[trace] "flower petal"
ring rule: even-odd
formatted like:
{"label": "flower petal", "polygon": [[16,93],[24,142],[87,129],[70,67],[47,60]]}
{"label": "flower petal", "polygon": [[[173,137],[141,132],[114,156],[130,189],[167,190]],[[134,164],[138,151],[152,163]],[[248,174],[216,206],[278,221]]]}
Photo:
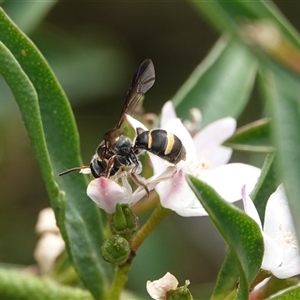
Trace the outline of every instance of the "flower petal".
{"label": "flower petal", "polygon": [[164,105],[162,109],[161,120],[160,124],[162,128],[165,128],[168,122],[172,120],[177,118],[176,112],[173,105],[172,101],[167,101]]}
{"label": "flower petal", "polygon": [[264,228],[264,232],[271,236],[275,241],[282,249],[284,253],[283,261],[280,267],[276,270],[272,270],[272,272],[276,277],[281,278],[285,278],[300,274],[300,257],[299,244],[296,237],[296,231],[294,226],[292,217],[283,186],[284,185],[280,185],[275,192],[271,195],[269,199],[266,207]]}
{"label": "flower petal", "polygon": [[158,300],[163,299],[167,299],[167,293],[168,291],[176,289],[179,283],[175,276],[168,272],[164,275],[165,276],[158,280],[152,281],[147,281],[146,287],[149,294],[152,298]]}
{"label": "flower petal", "polygon": [[54,212],[52,208],[48,207],[43,209],[39,212],[38,219],[35,229],[38,234],[43,234],[47,232],[50,232],[58,234],[60,233],[60,231],[56,224],[56,220]]}
{"label": "flower petal", "polygon": [[126,189],[122,187],[114,181],[104,177],[100,177],[93,180],[89,183],[87,190],[87,195],[101,208],[109,214],[115,213],[115,208],[117,203],[121,204],[122,203],[129,203],[129,196],[132,196],[126,193]]}
{"label": "flower petal", "polygon": [[64,251],[65,247],[65,243],[60,234],[48,233],[47,233],[43,235],[42,236],[39,240],[34,251],[34,257],[38,264],[41,269],[42,273],[45,274],[51,271],[55,264],[55,262],[59,255]]}
{"label": "flower petal", "polygon": [[262,224],[259,215],[255,206],[252,200],[246,192],[246,188],[247,187],[243,186],[242,191],[242,197],[245,213],[253,219],[258,225],[261,231],[262,231]]}
{"label": "flower petal", "polygon": [[289,278],[298,275],[300,272],[300,261],[299,259],[295,259],[294,261],[288,264],[283,264],[277,268],[272,270],[272,274],[278,278],[281,279]]}
{"label": "flower petal", "polygon": [[192,137],[183,124],[179,118],[171,120],[162,128],[176,135],[181,141],[186,150],[186,160],[188,161],[196,159],[196,151],[194,143]]}
{"label": "flower petal", "polygon": [[131,127],[132,126],[135,129],[139,127],[145,130],[146,131],[148,131],[147,127],[142,123],[136,119],[127,114],[125,116],[127,121]]}
{"label": "flower petal", "polygon": [[244,185],[246,185],[247,191],[250,193],[253,189],[260,175],[261,171],[260,169],[250,165],[239,163],[232,163],[208,170],[203,170],[200,179],[204,181],[213,187],[222,198],[230,202],[233,202],[241,199],[241,191]]}
{"label": "flower petal", "polygon": [[227,163],[230,159],[232,153],[232,149],[222,146],[221,146],[223,142],[233,135],[235,131],[236,127],[236,120],[230,117],[228,117],[216,121],[208,125],[204,128],[198,133],[194,136],[194,140],[195,146],[197,150],[197,156],[209,161],[211,168]]}
{"label": "flower petal", "polygon": [[272,272],[275,276],[274,272],[282,263],[284,256],[284,255],[283,251],[273,239],[265,233],[263,233],[264,245],[264,255],[261,268],[263,269]]}
{"label": "flower petal", "polygon": [[[282,263],[283,259],[283,252],[281,248],[277,245],[273,239],[263,232],[262,232],[264,243],[264,255],[262,265],[262,269],[269,271],[270,271],[275,268],[276,268]],[[244,209],[247,215],[251,217],[259,226],[261,231],[262,231],[262,224],[259,215],[255,206],[252,200],[246,192],[246,190],[245,185],[242,190],[242,198],[244,206]]]}
{"label": "flower petal", "polygon": [[[149,191],[150,191],[156,187],[156,185],[165,180],[167,180],[171,179],[174,175],[176,171],[176,167],[172,166],[169,166],[163,170],[161,173],[153,176],[148,179],[145,183],[146,184]],[[131,201],[131,205],[133,205],[146,195],[146,192],[144,187],[141,186],[137,188],[133,194],[130,203]]]}
{"label": "flower petal", "polygon": [[182,162],[177,165],[177,171],[173,178],[164,182],[162,182],[156,186],[156,190],[160,197],[161,205],[174,211],[178,214],[185,217],[197,216],[201,216],[208,215],[204,209],[189,186],[187,182],[185,177],[186,171],[184,170],[185,162]]}

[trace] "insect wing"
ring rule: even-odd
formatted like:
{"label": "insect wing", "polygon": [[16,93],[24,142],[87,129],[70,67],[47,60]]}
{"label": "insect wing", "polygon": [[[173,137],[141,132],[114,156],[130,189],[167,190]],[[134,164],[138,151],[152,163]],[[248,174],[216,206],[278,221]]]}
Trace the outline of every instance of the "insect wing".
{"label": "insect wing", "polygon": [[132,79],[130,87],[128,91],[118,124],[117,124],[116,128],[120,128],[124,120],[125,114],[130,114],[130,113],[136,105],[142,98],[145,93],[152,87],[155,81],[155,72],[153,63],[151,59],[146,59],[140,65]]}

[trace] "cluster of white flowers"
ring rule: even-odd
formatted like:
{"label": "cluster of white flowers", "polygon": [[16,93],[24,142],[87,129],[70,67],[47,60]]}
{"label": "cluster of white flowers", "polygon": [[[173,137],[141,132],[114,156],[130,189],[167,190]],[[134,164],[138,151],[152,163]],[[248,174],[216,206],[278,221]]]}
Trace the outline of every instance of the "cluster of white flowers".
{"label": "cluster of white flowers", "polygon": [[[225,140],[232,136],[236,128],[236,121],[230,117],[221,119],[210,124],[198,132],[192,137],[181,121],[176,115],[172,102],[167,102],[163,107],[160,127],[178,136],[186,150],[186,159],[173,166],[157,156],[149,153],[154,175],[145,182],[149,190],[156,189],[162,206],[172,210],[183,217],[202,216],[208,215],[186,181],[186,175],[192,175],[212,186],[222,198],[230,203],[242,199],[246,213],[255,220],[261,229],[264,240],[265,249],[262,268],[270,272],[278,278],[287,278],[300,274],[300,256],[299,247],[293,222],[282,184],[271,196],[267,204],[265,214],[265,222],[263,228],[256,209],[252,201],[246,192],[251,193],[261,173],[260,169],[250,165],[241,163],[231,163],[227,164],[231,157],[232,150],[222,145]],[[122,177],[122,186],[112,180],[101,177],[91,181],[87,190],[87,194],[100,207],[110,214],[114,212],[117,203],[127,203],[132,206],[146,194],[144,187],[139,187],[133,193],[126,177]],[[148,282],[147,288],[151,296],[155,299],[165,299],[164,296],[158,296],[166,293],[166,290],[176,289],[178,283],[175,277],[167,273],[162,281]],[[133,128],[140,128],[148,130],[143,124],[130,116],[126,116],[129,123]]]}

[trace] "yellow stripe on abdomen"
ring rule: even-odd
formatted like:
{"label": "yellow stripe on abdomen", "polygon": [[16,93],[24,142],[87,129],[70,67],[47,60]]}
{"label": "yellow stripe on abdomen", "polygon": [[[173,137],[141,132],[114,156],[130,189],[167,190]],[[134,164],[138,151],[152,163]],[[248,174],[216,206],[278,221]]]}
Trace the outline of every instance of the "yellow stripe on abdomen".
{"label": "yellow stripe on abdomen", "polygon": [[151,149],[152,145],[152,140],[153,142],[152,135],[152,130],[150,130],[148,134],[148,146],[147,144],[148,149]]}
{"label": "yellow stripe on abdomen", "polygon": [[174,139],[174,135],[172,133],[168,132],[167,133],[167,144],[165,149],[164,154],[167,155],[172,151],[174,144],[175,140]]}

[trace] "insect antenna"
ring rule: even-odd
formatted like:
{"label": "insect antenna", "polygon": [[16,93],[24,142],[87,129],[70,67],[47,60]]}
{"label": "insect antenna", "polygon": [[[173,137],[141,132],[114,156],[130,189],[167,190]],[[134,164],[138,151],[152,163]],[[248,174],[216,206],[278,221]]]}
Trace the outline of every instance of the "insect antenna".
{"label": "insect antenna", "polygon": [[[80,167],[75,167],[64,171],[58,174],[60,176],[62,176],[69,173],[76,171],[82,171],[84,169],[90,169],[90,167],[88,166],[82,166]],[[86,174],[90,174],[90,171],[86,172],[80,172]]]}

